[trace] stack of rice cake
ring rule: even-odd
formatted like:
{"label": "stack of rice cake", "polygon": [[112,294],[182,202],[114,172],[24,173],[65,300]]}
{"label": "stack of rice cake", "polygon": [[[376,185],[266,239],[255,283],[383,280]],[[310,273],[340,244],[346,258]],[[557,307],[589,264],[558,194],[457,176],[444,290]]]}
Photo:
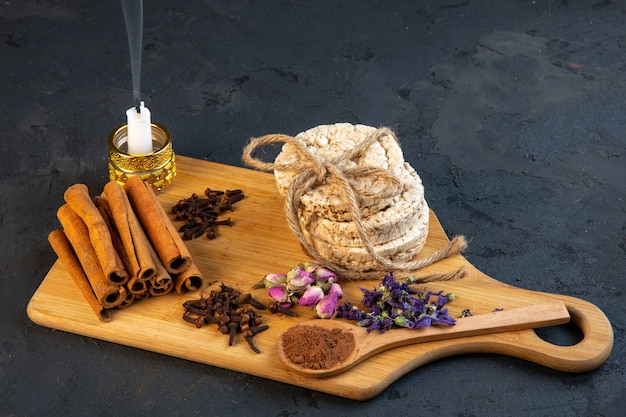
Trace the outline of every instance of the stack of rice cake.
{"label": "stack of rice cake", "polygon": [[[370,196],[357,195],[364,227],[371,244],[378,255],[393,262],[403,262],[411,260],[424,246],[428,231],[429,209],[424,197],[424,189],[419,175],[404,159],[400,146],[391,132],[380,137],[354,160],[339,157],[352,149],[366,137],[377,131],[375,127],[340,123],[331,125],[320,125],[295,136],[306,144],[309,152],[327,161],[331,161],[342,170],[359,167],[371,167],[385,170],[400,180],[402,191],[391,197],[377,197],[388,189],[389,183],[375,176],[351,178],[353,190],[367,190]],[[325,183],[317,186],[302,196],[298,216],[303,233],[307,240],[322,256],[339,266],[357,272],[376,270],[378,264],[368,251],[361,238],[347,203],[342,198],[343,191],[336,185]],[[278,164],[291,164],[304,161],[292,143],[286,143],[274,162]],[[290,171],[274,170],[278,191],[285,197],[293,177],[298,174]]]}

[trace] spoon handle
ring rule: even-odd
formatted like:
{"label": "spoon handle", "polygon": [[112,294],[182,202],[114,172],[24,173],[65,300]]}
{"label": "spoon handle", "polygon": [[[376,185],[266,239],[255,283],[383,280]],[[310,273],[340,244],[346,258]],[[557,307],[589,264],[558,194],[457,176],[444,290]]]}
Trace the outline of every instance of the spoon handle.
{"label": "spoon handle", "polygon": [[371,350],[373,351],[367,355],[376,354],[378,351],[409,344],[495,333],[505,332],[563,324],[569,322],[570,316],[566,306],[562,301],[552,301],[533,305],[496,311],[489,313],[465,317],[457,320],[455,326],[432,326],[421,329],[401,329],[388,332],[382,337],[364,339],[361,348],[362,355]]}

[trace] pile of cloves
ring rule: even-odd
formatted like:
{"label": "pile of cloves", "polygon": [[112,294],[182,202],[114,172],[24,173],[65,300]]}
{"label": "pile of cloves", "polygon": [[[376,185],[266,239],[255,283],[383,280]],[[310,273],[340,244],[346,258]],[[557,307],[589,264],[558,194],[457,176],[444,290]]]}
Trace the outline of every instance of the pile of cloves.
{"label": "pile of cloves", "polygon": [[201,295],[199,299],[185,301],[183,305],[184,309],[183,319],[199,328],[214,322],[222,334],[229,335],[229,346],[234,345],[236,334],[241,333],[251,349],[256,353],[261,352],[254,344],[253,339],[256,334],[268,329],[269,326],[262,324],[262,316],[255,309],[264,310],[265,306],[253,298],[250,293],[244,294],[237,290],[222,283],[219,291],[212,290],[208,297]]}
{"label": "pile of cloves", "polygon": [[230,218],[223,220],[218,220],[218,216],[225,211],[232,211],[235,203],[243,199],[244,195],[243,191],[239,189],[222,191],[207,188],[204,193],[204,197],[194,193],[188,198],[181,200],[171,208],[176,220],[186,222],[178,230],[182,235],[183,239],[190,240],[202,236],[204,233],[208,239],[215,239],[217,227],[221,225],[233,226]]}

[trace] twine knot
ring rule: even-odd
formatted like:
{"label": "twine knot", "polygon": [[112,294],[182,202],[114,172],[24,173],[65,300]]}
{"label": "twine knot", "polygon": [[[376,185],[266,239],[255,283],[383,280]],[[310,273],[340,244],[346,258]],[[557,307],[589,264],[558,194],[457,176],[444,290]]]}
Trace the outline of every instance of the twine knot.
{"label": "twine knot", "polygon": [[[285,212],[288,225],[299,241],[304,251],[318,261],[325,263],[339,274],[350,279],[378,279],[381,273],[392,271],[406,272],[419,270],[439,260],[460,252],[466,248],[467,244],[462,236],[457,236],[444,248],[426,259],[415,261],[392,261],[379,255],[376,251],[365,229],[360,208],[364,198],[391,199],[401,194],[403,188],[401,180],[395,175],[387,170],[374,167],[357,167],[342,168],[342,161],[353,161],[360,157],[373,143],[388,135],[397,140],[395,135],[389,128],[381,127],[365,137],[352,148],[340,155],[330,158],[322,158],[308,150],[306,144],[299,138],[281,134],[271,134],[252,139],[243,149],[242,160],[248,165],[259,170],[289,172],[293,174],[292,181],[288,187],[285,198]],[[304,235],[298,213],[302,204],[301,199],[307,192],[324,183],[338,187],[342,201],[347,205],[349,217],[354,223],[365,248],[377,265],[374,271],[358,272],[347,269],[321,255]],[[255,150],[271,143],[290,144],[295,148],[299,157],[297,162],[287,163],[271,163],[252,157]],[[465,269],[462,268],[453,273],[435,274],[417,278],[417,282],[459,279],[465,275]],[[369,178],[381,185],[374,190],[362,186],[365,182],[358,179]]]}

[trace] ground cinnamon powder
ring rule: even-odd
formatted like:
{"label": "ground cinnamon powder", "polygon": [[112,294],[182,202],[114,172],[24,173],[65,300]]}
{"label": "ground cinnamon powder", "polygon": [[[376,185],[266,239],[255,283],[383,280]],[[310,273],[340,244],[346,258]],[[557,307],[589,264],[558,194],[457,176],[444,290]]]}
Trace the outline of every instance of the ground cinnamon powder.
{"label": "ground cinnamon powder", "polygon": [[295,326],[283,333],[283,350],[287,358],[293,363],[308,369],[328,369],[333,367],[338,363],[346,359],[355,348],[355,343],[354,336],[350,333],[337,328],[333,329],[328,329],[317,326]]}

